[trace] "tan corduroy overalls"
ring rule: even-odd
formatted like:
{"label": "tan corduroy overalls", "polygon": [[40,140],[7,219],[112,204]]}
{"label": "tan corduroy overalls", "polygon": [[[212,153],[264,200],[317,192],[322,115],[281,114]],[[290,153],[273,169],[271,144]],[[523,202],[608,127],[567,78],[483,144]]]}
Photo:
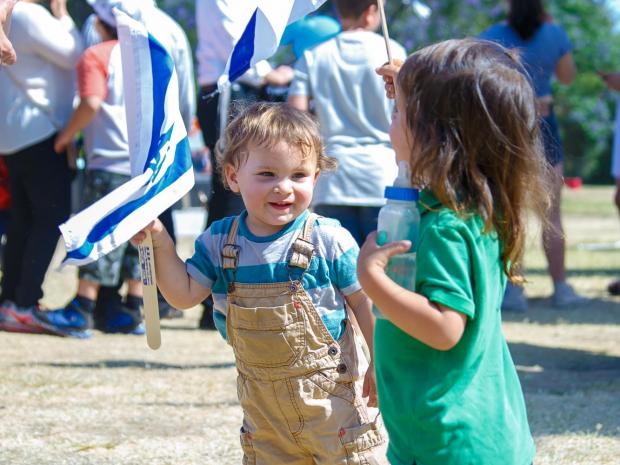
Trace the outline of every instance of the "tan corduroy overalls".
{"label": "tan corduroy overalls", "polygon": [[240,249],[236,244],[239,217],[233,222],[222,252],[224,272],[229,275],[227,326],[227,337],[234,350],[238,372],[238,395],[244,414],[241,441],[244,465],[384,465],[387,440],[377,409],[368,409],[361,396],[363,376],[368,365],[360,340],[349,320],[345,321],[345,332],[338,342],[333,339],[302,285],[304,273],[309,267],[314,250],[311,235],[316,215],[310,214],[294,244],[289,264],[290,281],[265,284],[239,284],[234,280]]}

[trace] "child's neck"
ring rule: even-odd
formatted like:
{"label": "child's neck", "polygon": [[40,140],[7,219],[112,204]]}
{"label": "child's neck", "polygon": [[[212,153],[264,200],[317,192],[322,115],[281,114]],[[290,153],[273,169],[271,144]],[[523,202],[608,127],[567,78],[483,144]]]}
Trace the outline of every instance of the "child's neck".
{"label": "child's neck", "polygon": [[342,32],[347,32],[363,30],[364,31],[374,32],[375,28],[374,28],[364,20],[356,19],[351,19],[341,18],[341,28]]}

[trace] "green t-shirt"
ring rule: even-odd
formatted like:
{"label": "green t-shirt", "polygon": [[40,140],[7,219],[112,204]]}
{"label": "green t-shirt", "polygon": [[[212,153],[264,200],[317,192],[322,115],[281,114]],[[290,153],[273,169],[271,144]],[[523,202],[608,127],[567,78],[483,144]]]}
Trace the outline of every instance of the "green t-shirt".
{"label": "green t-shirt", "polygon": [[431,192],[422,191],[419,204],[421,214],[420,239],[417,251],[416,291],[430,300],[463,313],[468,316],[462,340],[449,351],[436,350],[409,336],[385,319],[377,321],[375,336],[375,358],[380,406],[390,438],[388,457],[393,465],[531,465],[536,450],[528,425],[524,400],[517,373],[501,328],[500,310],[506,279],[500,259],[500,244],[495,233],[483,234],[483,222],[477,214],[463,219],[450,209],[443,207]]}

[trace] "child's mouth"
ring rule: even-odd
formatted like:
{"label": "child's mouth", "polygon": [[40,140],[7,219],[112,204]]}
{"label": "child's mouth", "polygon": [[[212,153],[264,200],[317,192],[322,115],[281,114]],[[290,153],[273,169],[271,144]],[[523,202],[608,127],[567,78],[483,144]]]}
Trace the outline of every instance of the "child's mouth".
{"label": "child's mouth", "polygon": [[290,208],[292,204],[290,203],[274,202],[270,202],[269,205],[273,208],[277,210],[286,210]]}

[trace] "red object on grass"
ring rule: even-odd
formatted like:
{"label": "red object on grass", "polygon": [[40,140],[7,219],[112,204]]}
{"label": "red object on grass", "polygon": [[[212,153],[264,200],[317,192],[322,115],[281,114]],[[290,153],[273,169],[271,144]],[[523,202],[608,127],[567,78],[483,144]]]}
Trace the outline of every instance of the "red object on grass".
{"label": "red object on grass", "polygon": [[582,187],[582,179],[579,177],[566,177],[564,180],[564,184],[571,189],[576,190]]}

